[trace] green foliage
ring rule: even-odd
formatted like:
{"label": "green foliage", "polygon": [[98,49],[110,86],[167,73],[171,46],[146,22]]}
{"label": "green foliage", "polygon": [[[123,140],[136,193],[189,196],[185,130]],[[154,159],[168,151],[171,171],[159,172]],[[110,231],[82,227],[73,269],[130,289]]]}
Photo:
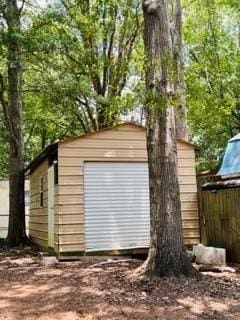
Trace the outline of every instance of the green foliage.
{"label": "green foliage", "polygon": [[238,26],[239,17],[232,5],[230,1],[213,1],[204,0],[193,2],[190,6],[186,6],[184,29],[186,60],[186,77],[189,109],[188,114],[188,118],[192,136],[195,141],[200,147],[200,152],[198,158],[198,166],[200,170],[213,168],[218,166],[222,158],[228,139],[239,131],[240,127],[239,119],[239,96],[240,84],[239,80],[240,72],[239,65],[240,61],[239,48],[239,24]]}
{"label": "green foliage", "polygon": [[113,124],[118,121],[121,111],[121,107],[128,98],[129,94],[126,90],[130,77],[135,73],[137,68],[134,64],[135,48],[138,44],[141,32],[141,14],[138,2],[134,0],[126,2],[109,0],[102,1],[98,0],[90,3],[86,1],[57,1],[45,10],[45,12],[33,17],[32,27],[28,31],[28,38],[34,39],[30,44],[29,60],[35,69],[27,71],[30,78],[41,87],[41,94],[46,90],[47,99],[55,100],[59,108],[68,106],[81,128],[85,132]]}
{"label": "green foliage", "polygon": [[[86,0],[54,0],[51,4],[38,10],[32,1],[28,2],[22,15],[22,29],[21,38],[23,57],[23,92],[24,126],[26,161],[30,161],[42,148],[58,139],[94,130],[117,122],[131,111],[142,105],[146,97],[144,78],[146,63],[143,57],[142,24],[142,14],[139,0],[95,0],[90,2]],[[240,57],[239,53],[240,37],[240,5],[238,0],[183,0],[184,27],[184,47],[185,75],[187,87],[188,117],[191,138],[201,147],[197,158],[199,170],[208,169],[219,166],[228,139],[240,131]],[[1,111],[0,122],[0,176],[6,176],[8,158],[7,135]],[[6,78],[6,29],[2,17],[3,9],[0,5],[0,72]]]}
{"label": "green foliage", "polygon": [[[22,15],[22,27],[23,31],[21,35],[23,67],[23,93],[24,127],[26,161],[28,162],[47,145],[59,139],[111,125],[119,121],[121,115],[126,115],[130,109],[134,109],[138,101],[134,92],[136,83],[133,79],[138,77],[142,67],[139,57],[142,53],[141,32],[142,25],[141,8],[137,0],[124,1],[108,0],[82,1],[74,0],[57,0],[42,9],[34,7],[34,3],[28,2]],[[6,75],[6,68],[4,39],[6,32],[4,23],[0,27],[0,35],[1,39],[0,52],[1,57],[0,68],[1,73]],[[7,152],[1,153],[2,163],[7,163]]]}

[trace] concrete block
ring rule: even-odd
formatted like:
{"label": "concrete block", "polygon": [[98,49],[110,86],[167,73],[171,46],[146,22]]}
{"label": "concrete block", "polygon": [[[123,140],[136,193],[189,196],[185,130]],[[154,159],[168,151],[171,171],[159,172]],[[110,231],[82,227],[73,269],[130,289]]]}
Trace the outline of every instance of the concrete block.
{"label": "concrete block", "polygon": [[42,259],[42,264],[46,266],[53,266],[57,264],[58,262],[57,258],[54,256],[43,256]]}
{"label": "concrete block", "polygon": [[38,252],[39,259],[40,257],[41,259],[46,256],[49,256],[49,253],[47,252]]}
{"label": "concrete block", "polygon": [[207,247],[201,244],[196,245],[198,246],[193,246],[193,253],[196,258],[196,263],[199,264],[212,265],[221,266],[226,265],[226,249],[223,248]]}

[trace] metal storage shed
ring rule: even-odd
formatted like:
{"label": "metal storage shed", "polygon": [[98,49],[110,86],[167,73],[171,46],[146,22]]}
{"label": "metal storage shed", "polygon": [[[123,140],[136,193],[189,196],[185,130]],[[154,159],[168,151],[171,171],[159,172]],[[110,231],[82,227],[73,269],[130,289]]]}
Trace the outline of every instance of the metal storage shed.
{"label": "metal storage shed", "polygon": [[[131,123],[125,123],[118,126],[64,140],[48,146],[39,156],[30,163],[28,170],[31,194],[30,207],[29,233],[33,241],[42,247],[53,250],[59,255],[78,253],[83,254],[87,253],[148,248],[149,242],[149,227],[150,223],[149,208],[148,173],[145,127]],[[195,165],[194,145],[184,141],[178,141],[178,161],[184,238],[187,245],[199,243],[199,227]]]}

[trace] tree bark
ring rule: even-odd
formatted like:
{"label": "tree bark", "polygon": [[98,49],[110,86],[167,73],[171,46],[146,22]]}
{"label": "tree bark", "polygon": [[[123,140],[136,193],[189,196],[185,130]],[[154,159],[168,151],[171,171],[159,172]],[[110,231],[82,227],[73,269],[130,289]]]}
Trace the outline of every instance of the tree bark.
{"label": "tree bark", "polygon": [[20,38],[21,32],[20,9],[18,8],[16,0],[6,0],[6,10],[5,15],[8,29],[7,36],[8,64],[8,95],[7,116],[7,120],[9,132],[9,181],[10,185],[9,204],[9,218],[8,233],[6,241],[9,246],[18,246],[26,241],[25,224],[24,184],[24,151],[22,127],[22,108],[21,85],[21,75],[22,71],[21,64],[21,53]]}
{"label": "tree bark", "polygon": [[174,81],[175,91],[177,98],[177,104],[175,107],[175,115],[176,131],[176,135],[178,139],[188,140],[187,115],[187,110],[186,95],[184,75],[184,67],[182,51],[182,15],[181,0],[172,0],[172,29],[171,29],[173,48],[173,54],[174,76]]}
{"label": "tree bark", "polygon": [[146,81],[147,101],[145,106],[147,130],[147,145],[149,169],[150,199],[150,218],[151,222],[150,237],[151,239],[148,257],[142,268],[142,272],[147,275],[168,276],[176,276],[183,275],[190,276],[197,272],[193,268],[188,258],[184,247],[183,240],[179,186],[177,170],[177,158],[176,135],[174,113],[174,109],[172,105],[172,97],[174,94],[174,82],[171,77],[172,67],[172,51],[169,18],[168,17],[167,0],[143,0],[144,22],[144,38],[146,62],[147,66],[146,75]]}

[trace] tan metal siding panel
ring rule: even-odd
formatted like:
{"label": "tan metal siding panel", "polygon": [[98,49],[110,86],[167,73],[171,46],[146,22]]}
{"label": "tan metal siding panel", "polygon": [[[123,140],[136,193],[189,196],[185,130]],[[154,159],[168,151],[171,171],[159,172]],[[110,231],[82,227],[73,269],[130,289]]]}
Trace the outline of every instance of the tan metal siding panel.
{"label": "tan metal siding panel", "polygon": [[196,176],[195,161],[193,161],[189,167],[180,167],[178,163],[178,172],[180,176],[193,176],[197,177]]}
{"label": "tan metal siding panel", "polygon": [[69,186],[67,187],[73,186],[82,185],[81,175],[80,174],[78,175],[62,175],[61,180],[61,186]]}
{"label": "tan metal siding panel", "polygon": [[58,203],[60,206],[69,205],[83,204],[83,195],[81,194],[73,194],[75,195],[68,194],[60,194],[62,195],[58,195]]}
{"label": "tan metal siding panel", "polygon": [[[95,145],[95,149],[91,148],[66,148],[62,147],[59,151],[59,156],[63,158],[97,158],[101,157],[112,158],[118,157],[117,158],[135,157],[138,158],[147,158],[147,153],[146,149],[143,149],[143,145],[139,148],[134,148],[134,142],[130,142],[126,150],[126,143],[124,143],[124,147],[120,148],[119,143],[115,143],[115,146],[111,147],[106,142],[106,145],[97,147],[97,149]],[[189,150],[178,150],[178,158],[187,161],[192,159],[194,162],[194,154],[191,149]]]}
{"label": "tan metal siding panel", "polygon": [[42,248],[47,248],[48,243],[47,242],[45,239],[45,236],[44,239],[39,236],[40,235],[35,236],[33,231],[31,237],[31,238],[33,242],[40,246]]}
{"label": "tan metal siding panel", "polygon": [[[66,152],[71,150],[78,150],[79,148],[84,149],[94,149],[99,148],[97,149],[102,149],[106,148],[106,146],[110,149],[125,149],[126,147],[126,141],[124,140],[118,140],[117,145],[115,141],[115,140],[108,136],[106,139],[101,139],[100,146],[98,146],[99,140],[100,139],[89,139],[88,137],[80,139],[75,139],[74,141],[70,142],[70,141],[63,144],[61,149],[63,149],[65,153]],[[138,140],[131,140],[131,134],[130,137],[127,142],[132,149],[142,149],[143,145],[142,139]]]}
{"label": "tan metal siding panel", "polygon": [[189,184],[195,185],[196,183],[196,176],[192,175],[180,175],[179,173],[179,181],[180,185],[186,185],[184,184],[191,185]]}
{"label": "tan metal siding panel", "polygon": [[83,224],[84,222],[83,216],[78,213],[74,214],[69,214],[69,211],[68,214],[62,215],[64,214],[59,214],[58,219],[59,226],[60,225],[66,225],[68,227],[73,224]]}
{"label": "tan metal siding panel", "polygon": [[186,229],[199,229],[199,223],[197,218],[193,219],[185,220],[183,222],[183,228]]}
{"label": "tan metal siding panel", "polygon": [[83,242],[79,241],[76,243],[68,243],[65,241],[64,241],[65,243],[64,244],[60,244],[59,247],[59,252],[62,253],[68,253],[75,252],[84,251],[84,239],[82,239],[82,241]]}
{"label": "tan metal siding panel", "polygon": [[64,235],[72,235],[81,234],[81,230],[83,226],[83,220],[82,223],[77,223],[77,221],[74,222],[76,223],[63,224],[59,224],[58,226],[59,234]]}
{"label": "tan metal siding panel", "polygon": [[59,215],[65,216],[71,214],[81,214],[79,215],[83,217],[83,214],[84,212],[82,204],[77,204],[67,203],[69,204],[59,205]]}
{"label": "tan metal siding panel", "polygon": [[59,185],[58,190],[59,190],[58,195],[82,195],[83,193],[83,180],[82,182],[79,178],[79,183],[77,184],[77,188],[75,184],[73,185],[68,185],[66,184],[62,185],[62,181],[61,180],[61,185]]}
{"label": "tan metal siding panel", "polygon": [[193,184],[180,184],[180,193],[197,193],[197,185]]}
{"label": "tan metal siding panel", "polygon": [[83,163],[84,162],[80,162],[80,160],[82,161],[82,159],[79,160],[78,167],[77,171],[76,168],[71,166],[66,166],[66,165],[61,157],[59,157],[58,170],[58,175],[62,177],[61,180],[62,181],[65,176],[77,176],[81,177],[83,174]]}
{"label": "tan metal siding panel", "polygon": [[186,201],[182,201],[181,203],[181,207],[182,211],[197,211],[198,209],[198,203],[197,201],[193,202]]}
{"label": "tan metal siding panel", "polygon": [[183,193],[180,193],[180,197],[181,201],[185,201],[196,202],[198,201],[197,196],[197,194],[192,192],[187,193],[187,192]]}
{"label": "tan metal siding panel", "polygon": [[[84,243],[84,235],[80,233],[74,234],[75,233],[69,234],[64,234],[64,233],[59,235],[59,244],[60,246],[66,244],[64,245],[68,245],[75,244],[73,245],[82,244]],[[79,251],[79,247],[78,250],[76,251]]]}
{"label": "tan metal siding panel", "polygon": [[48,230],[46,222],[41,221],[39,224],[39,222],[35,223],[31,222],[29,224],[29,228],[32,230],[40,231],[45,232],[47,233],[47,229]]}
{"label": "tan metal siding panel", "polygon": [[[197,219],[196,218],[198,219],[198,211],[196,210],[184,210],[186,211],[182,211],[182,218],[183,222],[185,220]],[[198,234],[197,236],[199,236]]]}
{"label": "tan metal siding panel", "polygon": [[32,225],[34,223],[39,223],[43,224],[41,223],[47,224],[48,220],[48,216],[47,214],[45,215],[37,215],[39,214],[35,215],[31,214],[31,221]]}

